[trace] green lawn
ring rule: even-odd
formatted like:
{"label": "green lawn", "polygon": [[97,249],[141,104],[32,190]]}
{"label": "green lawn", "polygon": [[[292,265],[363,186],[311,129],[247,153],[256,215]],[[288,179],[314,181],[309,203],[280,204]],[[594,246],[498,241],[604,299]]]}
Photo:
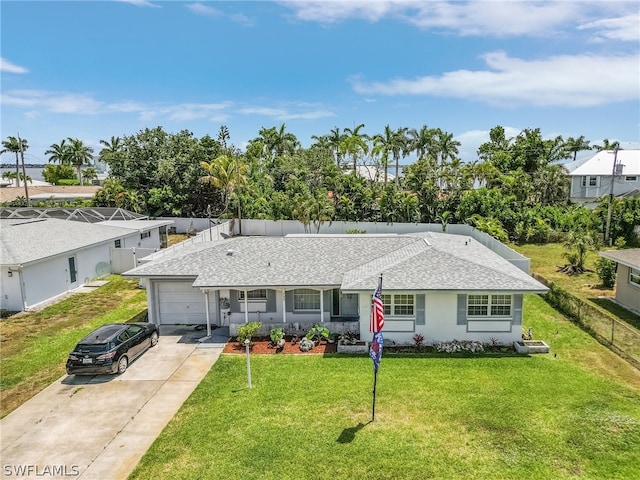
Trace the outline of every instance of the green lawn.
{"label": "green lawn", "polygon": [[68,354],[82,337],[94,329],[107,323],[127,321],[146,309],[146,291],[137,288],[138,282],[115,275],[110,277],[109,283],[89,293],[79,293],[37,312],[19,314],[0,322],[0,337],[1,341],[0,418],[5,416],[65,373],[65,362]]}
{"label": "green lawn", "polygon": [[367,356],[252,356],[253,390],[246,389],[246,365],[244,356],[223,355],[140,462],[130,479],[424,479],[428,478],[553,479],[640,479],[640,373],[554,311],[537,296],[526,296],[524,324],[552,346],[552,354],[527,357],[487,355],[472,357],[414,356],[384,356],[379,372],[376,421],[371,424],[372,365]]}

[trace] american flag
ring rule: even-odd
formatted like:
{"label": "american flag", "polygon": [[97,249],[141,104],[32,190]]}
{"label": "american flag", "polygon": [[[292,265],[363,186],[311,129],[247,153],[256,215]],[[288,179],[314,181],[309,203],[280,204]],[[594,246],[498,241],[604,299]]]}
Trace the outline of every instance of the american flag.
{"label": "american flag", "polygon": [[377,287],[374,293],[373,298],[373,302],[371,314],[370,327],[370,332],[375,333],[381,331],[384,325],[384,307],[382,299],[382,277],[380,276]]}

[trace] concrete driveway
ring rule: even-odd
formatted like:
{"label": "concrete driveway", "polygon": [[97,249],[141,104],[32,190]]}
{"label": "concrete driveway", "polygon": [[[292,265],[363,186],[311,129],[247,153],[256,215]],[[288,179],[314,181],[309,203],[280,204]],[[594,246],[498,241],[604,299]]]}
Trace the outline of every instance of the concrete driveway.
{"label": "concrete driveway", "polygon": [[121,480],[126,478],[152,443],[217,360],[228,338],[223,331],[214,331],[217,335],[205,342],[197,342],[206,333],[193,331],[193,328],[162,326],[159,344],[148,350],[132,364],[123,375],[64,376],[0,421],[1,443],[2,478],[17,478],[101,480]]}

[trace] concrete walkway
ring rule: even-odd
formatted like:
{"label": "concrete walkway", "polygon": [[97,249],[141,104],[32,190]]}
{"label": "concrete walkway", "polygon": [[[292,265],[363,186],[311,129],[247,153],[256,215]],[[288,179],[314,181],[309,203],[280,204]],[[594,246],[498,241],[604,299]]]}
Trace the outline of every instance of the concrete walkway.
{"label": "concrete walkway", "polygon": [[157,346],[148,350],[121,376],[64,376],[0,421],[2,470],[2,478],[74,479],[85,480],[123,480],[130,474],[149,447],[217,360],[228,338],[222,328],[204,343],[197,340],[206,334],[188,327],[180,328],[162,326],[160,340]]}

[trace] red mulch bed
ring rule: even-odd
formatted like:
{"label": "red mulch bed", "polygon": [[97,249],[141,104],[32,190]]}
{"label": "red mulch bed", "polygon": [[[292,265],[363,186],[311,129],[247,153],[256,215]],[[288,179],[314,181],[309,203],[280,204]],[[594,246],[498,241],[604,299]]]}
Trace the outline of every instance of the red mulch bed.
{"label": "red mulch bed", "polygon": [[[301,351],[298,343],[294,344],[288,339],[283,349],[277,349],[271,346],[271,340],[268,338],[257,337],[252,340],[251,354],[300,354],[305,355],[314,354],[337,353],[337,344],[324,341],[307,352]],[[223,352],[233,354],[246,354],[246,347],[238,342],[237,339],[231,339],[226,345]]]}

